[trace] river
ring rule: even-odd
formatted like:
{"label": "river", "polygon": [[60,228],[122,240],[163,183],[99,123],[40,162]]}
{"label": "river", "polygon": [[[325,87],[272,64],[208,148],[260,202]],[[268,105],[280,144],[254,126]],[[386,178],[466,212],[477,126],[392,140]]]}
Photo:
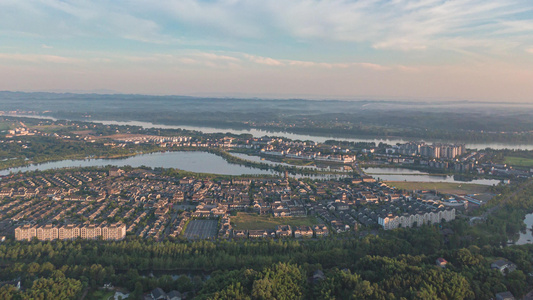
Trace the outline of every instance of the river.
{"label": "river", "polygon": [[[251,128],[253,129],[239,129],[215,127],[203,126],[177,125],[173,125],[155,124],[150,122],[134,121],[118,121],[96,120],[85,120],[83,121],[111,125],[138,126],[145,128],[180,129],[199,131],[206,133],[220,133],[245,134],[250,134],[255,137],[261,137],[266,135],[271,136],[276,136],[288,138],[294,140],[310,140],[318,143],[322,143],[328,140],[346,141],[355,142],[373,142],[379,144],[380,142],[392,145],[399,143],[405,143],[411,140],[399,138],[356,138],[334,135],[327,136],[299,134],[281,131],[273,131]],[[467,149],[481,149],[490,148],[498,150],[503,149],[533,150],[533,144],[499,143],[465,143]],[[17,117],[24,117],[56,120],[58,119],[49,116],[27,115],[11,115]],[[434,142],[450,143],[457,143],[457,141],[438,140]],[[428,140],[425,142],[433,142]]]}

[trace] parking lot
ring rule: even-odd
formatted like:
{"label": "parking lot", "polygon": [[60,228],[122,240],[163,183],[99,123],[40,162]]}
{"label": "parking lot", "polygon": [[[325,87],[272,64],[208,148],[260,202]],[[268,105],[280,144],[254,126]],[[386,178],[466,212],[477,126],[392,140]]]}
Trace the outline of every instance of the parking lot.
{"label": "parking lot", "polygon": [[215,220],[193,220],[189,222],[184,234],[187,239],[206,239],[215,238],[217,234],[217,228],[218,222]]}

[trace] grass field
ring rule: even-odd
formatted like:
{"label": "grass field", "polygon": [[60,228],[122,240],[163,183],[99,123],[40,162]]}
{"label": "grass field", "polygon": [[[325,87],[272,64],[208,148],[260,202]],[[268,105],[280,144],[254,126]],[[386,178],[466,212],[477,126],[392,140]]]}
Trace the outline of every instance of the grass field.
{"label": "grass field", "polygon": [[253,230],[270,229],[274,229],[278,225],[289,225],[294,226],[309,225],[320,224],[319,220],[315,217],[308,216],[306,217],[279,217],[267,216],[263,215],[261,216],[256,214],[239,212],[236,217],[231,217],[231,219],[234,229],[243,230]]}
{"label": "grass field", "polygon": [[314,165],[314,163],[313,161],[298,159],[289,159],[285,158],[281,160],[283,161],[282,162],[294,165],[301,166],[309,166]]}
{"label": "grass field", "polygon": [[7,130],[17,127],[13,124],[15,124],[15,122],[7,121],[0,121],[0,131]]}
{"label": "grass field", "polygon": [[516,157],[510,156],[506,156],[505,159],[504,163],[505,163],[512,166],[525,167],[533,167],[533,159],[528,158]]}
{"label": "grass field", "polygon": [[430,182],[385,182],[390,186],[395,187],[399,189],[410,190],[433,190],[437,189],[438,192],[454,194],[465,194],[484,193],[488,191],[489,187],[484,185],[463,183],[456,183],[438,182],[434,183]]}
{"label": "grass field", "polygon": [[90,292],[88,293],[86,299],[91,300],[107,300],[114,296],[115,292],[110,291],[106,291],[99,290],[92,292]]}

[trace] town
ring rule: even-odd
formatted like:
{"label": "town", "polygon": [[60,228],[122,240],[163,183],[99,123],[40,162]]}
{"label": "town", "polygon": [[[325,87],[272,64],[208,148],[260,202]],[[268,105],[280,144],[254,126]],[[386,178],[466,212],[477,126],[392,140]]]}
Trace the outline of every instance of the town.
{"label": "town", "polygon": [[[518,178],[527,178],[533,176],[533,168],[525,167],[527,162],[511,165],[505,162],[521,162],[512,151],[502,162],[501,151],[486,149],[466,149],[464,144],[454,144],[415,142],[393,145],[369,143],[353,143],[330,141],[322,143],[295,140],[279,137],[254,137],[247,135],[207,134],[192,131],[144,129],[136,126],[118,125],[106,125],[94,123],[29,119],[6,117],[5,121],[13,127],[0,142],[6,158],[0,162],[4,167],[20,166],[33,162],[44,162],[62,158],[61,153],[33,150],[32,143],[39,142],[55,143],[59,151],[64,151],[74,144],[80,147],[79,151],[65,154],[73,158],[90,158],[121,157],[160,151],[210,151],[233,163],[266,169],[276,169],[279,173],[288,170],[292,173],[320,173],[355,172],[364,177],[362,168],[377,166],[413,169],[433,173],[459,174],[463,179],[480,178],[495,178],[503,180]],[[43,158],[43,153],[50,153]]]}
{"label": "town", "polygon": [[[19,240],[47,240],[84,238],[88,239],[121,240],[129,235],[161,241],[167,238],[205,239],[252,238],[274,237],[279,238],[319,237],[348,232],[355,232],[362,227],[372,229],[390,229],[440,223],[455,219],[456,207],[440,201],[422,199],[409,192],[402,192],[374,180],[365,181],[360,179],[325,181],[298,180],[290,178],[234,178],[217,180],[187,177],[183,178],[169,177],[149,170],[135,169],[128,171],[117,168],[105,170],[81,171],[70,169],[33,175],[29,173],[4,177],[1,182],[0,224],[2,232]],[[272,221],[271,227],[258,228],[249,226],[255,218]]]}
{"label": "town", "polygon": [[[509,150],[467,149],[464,144],[412,142],[389,144],[368,142],[292,140],[286,137],[239,135],[228,133],[209,134],[177,129],[161,129],[71,121],[18,119],[4,118],[6,136],[0,138],[1,162],[5,169],[0,177],[0,251],[8,262],[11,255],[28,255],[28,264],[22,267],[27,273],[33,267],[33,250],[9,251],[9,247],[62,251],[64,259],[54,258],[45,252],[38,254],[44,270],[47,261],[55,259],[54,265],[83,261],[93,264],[95,270],[112,259],[115,270],[106,268],[107,275],[63,267],[65,274],[91,286],[91,300],[104,293],[143,295],[144,299],[167,298],[183,299],[209,293],[209,285],[219,281],[216,269],[238,270],[257,264],[263,266],[279,255],[279,261],[298,259],[310,248],[314,249],[304,261],[310,291],[335,275],[335,269],[320,269],[350,265],[332,261],[341,256],[343,262],[355,258],[364,260],[377,254],[384,258],[390,253],[415,254],[427,270],[436,268],[448,270],[467,264],[481,265],[479,271],[511,280],[523,270],[530,272],[524,261],[505,253],[495,252],[523,244],[523,233],[516,235],[526,211],[502,209],[516,193],[521,193],[517,205],[530,194],[529,180],[532,170],[526,166],[529,153]],[[237,168],[235,173],[225,175],[216,168],[209,172],[186,169],[174,165],[196,155],[223,163],[218,166]],[[35,278],[8,267],[1,283],[27,290]],[[131,166],[120,161],[126,157],[148,159],[168,157],[164,165],[151,163]],[[462,249],[459,256],[451,249],[475,244],[493,247]],[[408,181],[409,174],[419,174],[425,182]],[[483,295],[506,295],[499,290],[483,291]],[[53,163],[22,168],[7,168],[47,162]],[[363,274],[369,262],[355,266]],[[430,182],[433,176],[448,182]],[[514,294],[524,293],[509,286]],[[143,253],[157,258],[146,260]],[[221,260],[219,254],[232,253]],[[189,269],[202,275],[189,275]],[[433,253],[426,258],[419,253]],[[478,258],[481,250],[485,258]],[[248,176],[242,170],[251,170]]]}

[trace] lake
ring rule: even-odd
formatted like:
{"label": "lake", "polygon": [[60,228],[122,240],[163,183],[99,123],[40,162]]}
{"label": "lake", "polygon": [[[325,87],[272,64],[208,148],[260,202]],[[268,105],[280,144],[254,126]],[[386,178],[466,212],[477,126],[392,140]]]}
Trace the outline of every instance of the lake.
{"label": "lake", "polygon": [[[126,166],[138,167],[143,166],[154,168],[162,167],[165,168],[176,168],[181,170],[199,173],[207,173],[238,176],[239,175],[282,175],[270,170],[265,170],[229,163],[222,158],[212,153],[204,152],[174,151],[176,152],[159,152],[147,154],[142,154],[125,158],[109,159],[64,160],[2,170],[0,170],[0,175],[7,175],[11,172],[15,173],[39,170],[48,170],[61,168],[78,167],[98,167],[110,165],[119,167]],[[333,179],[343,177],[343,175],[329,174],[305,175],[297,174],[289,175],[294,178]]]}
{"label": "lake", "polygon": [[469,181],[455,180],[453,176],[433,175],[390,175],[392,174],[382,175],[376,174],[372,177],[379,179],[383,181],[394,181],[417,182],[440,182],[457,183],[462,182],[466,184],[476,184],[492,186],[493,185],[497,185],[502,181],[493,179],[476,179]]}
{"label": "lake", "polygon": [[403,168],[390,168],[370,167],[364,169],[365,173],[375,178],[378,178],[384,181],[396,181],[419,182],[447,182],[454,183],[461,182],[473,184],[490,185],[488,186],[500,184],[500,180],[492,179],[476,179],[469,181],[465,181],[455,180],[453,176],[447,175],[434,175],[416,170],[414,170]]}
{"label": "lake", "polygon": [[[205,152],[181,152],[160,152],[148,154],[143,154],[126,158],[112,159],[65,160],[2,170],[0,171],[0,175],[7,175],[11,172],[15,173],[39,170],[47,170],[71,167],[90,167],[111,165],[119,167],[124,166],[129,166],[136,167],[145,166],[153,168],[161,167],[166,168],[175,168],[187,171],[201,173],[209,173],[225,175],[280,175],[273,171],[265,170],[228,163],[226,160],[214,154]],[[413,172],[415,170],[403,169],[381,168],[368,168],[375,172],[383,174],[372,174],[373,177],[388,181],[442,182],[456,182],[452,176],[442,176],[423,174],[405,175],[409,172]],[[295,178],[332,179],[340,178],[346,176],[333,174],[315,175],[298,175],[290,175]],[[498,184],[499,180],[481,179],[467,182],[486,185]],[[264,162],[259,157],[249,156],[245,154],[234,154],[237,156],[246,159]],[[392,175],[393,171],[400,173]],[[270,162],[272,165],[277,163]]]}
{"label": "lake", "polygon": [[0,175],[7,175],[11,172],[15,173],[20,171],[22,172],[38,170],[47,170],[59,168],[74,167],[88,167],[112,165],[119,167],[124,166],[128,166],[136,167],[145,166],[154,168],[158,167],[171,168],[175,168],[187,171],[202,173],[210,173],[226,175],[241,175],[262,174],[275,175],[272,171],[258,169],[229,163],[222,158],[213,154],[205,152],[158,152],[156,153],[139,155],[125,158],[111,159],[65,160],[9,169],[0,171]]}
{"label": "lake", "polygon": [[426,175],[429,173],[416,170],[415,170],[404,168],[394,168],[374,167],[368,167],[362,169],[369,175],[378,174],[395,174],[422,175]]}

